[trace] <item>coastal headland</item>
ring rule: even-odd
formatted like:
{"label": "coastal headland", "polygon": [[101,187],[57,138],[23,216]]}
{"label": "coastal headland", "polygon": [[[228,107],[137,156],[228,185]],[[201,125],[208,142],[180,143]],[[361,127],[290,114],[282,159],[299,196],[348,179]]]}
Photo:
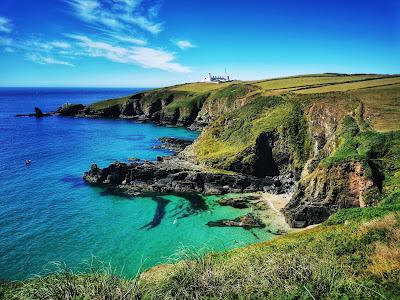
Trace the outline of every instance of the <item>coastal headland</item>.
{"label": "coastal headland", "polygon": [[[152,90],[121,98],[102,101],[86,106],[75,104],[64,105],[54,114],[69,117],[126,118],[168,126],[184,126],[202,132],[192,145],[176,140],[165,140],[177,154],[151,161],[116,162],[102,169],[94,163],[83,176],[86,182],[103,187],[111,193],[134,195],[138,193],[187,193],[217,195],[232,193],[244,194],[239,197],[221,198],[218,203],[239,208],[254,207],[265,214],[247,214],[233,220],[217,220],[208,226],[241,226],[245,228],[260,228],[273,219],[277,229],[273,234],[284,235],[269,241],[229,251],[201,255],[191,254],[177,262],[154,267],[129,280],[115,277],[104,271],[74,275],[56,275],[21,283],[3,285],[4,295],[9,296],[13,291],[22,297],[35,294],[39,300],[55,283],[78,295],[109,295],[110,288],[115,298],[142,299],[393,299],[399,298],[400,196],[400,75],[357,74],[353,75],[328,73],[243,82],[237,81],[219,84],[205,83],[191,83]],[[289,226],[309,229],[291,231]]]}

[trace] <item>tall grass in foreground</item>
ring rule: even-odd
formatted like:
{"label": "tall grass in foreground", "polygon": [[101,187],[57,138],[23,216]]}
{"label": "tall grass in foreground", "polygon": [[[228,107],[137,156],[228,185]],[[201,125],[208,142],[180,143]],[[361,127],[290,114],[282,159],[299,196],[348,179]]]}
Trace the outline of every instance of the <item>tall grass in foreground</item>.
{"label": "tall grass in foreground", "polygon": [[234,250],[218,253],[199,254],[189,251],[180,255],[181,260],[173,264],[162,265],[145,272],[131,280],[122,279],[109,267],[93,267],[91,263],[87,272],[76,274],[60,263],[55,274],[16,283],[0,284],[0,299],[53,299],[78,300],[95,299],[103,300],[126,299],[248,299],[400,299],[400,214],[396,212],[381,217],[363,221],[347,221],[341,224],[330,225],[324,224],[310,230],[284,236],[268,242]]}
{"label": "tall grass in foreground", "polygon": [[122,279],[111,266],[93,260],[87,264],[85,272],[75,272],[70,269],[63,263],[51,263],[51,269],[46,270],[46,272],[51,272],[51,275],[45,276],[38,275],[20,284],[16,282],[7,283],[0,287],[0,299],[50,299],[54,300],[61,299],[87,300],[92,299],[106,299],[110,300],[119,299],[139,299],[138,283],[138,279],[126,280]]}

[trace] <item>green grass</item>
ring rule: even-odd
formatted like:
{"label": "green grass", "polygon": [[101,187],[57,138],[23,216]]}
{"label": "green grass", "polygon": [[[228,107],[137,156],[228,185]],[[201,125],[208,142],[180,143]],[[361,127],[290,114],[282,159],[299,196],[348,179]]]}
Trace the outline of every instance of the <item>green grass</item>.
{"label": "green grass", "polygon": [[321,76],[317,75],[313,76],[309,76],[290,77],[286,78],[274,79],[263,81],[259,81],[254,83],[264,89],[272,90],[277,90],[297,88],[302,87],[311,87],[317,85],[336,83],[351,81],[355,81],[383,77],[380,75],[360,75],[338,76]]}
{"label": "green grass", "polygon": [[200,93],[208,92],[226,87],[232,84],[237,83],[237,81],[234,82],[222,83],[219,84],[202,82],[184,84],[170,87],[169,89],[177,91],[193,92]]}
{"label": "green grass", "polygon": [[121,97],[123,98],[112,99],[106,100],[94,103],[90,105],[90,108],[97,109],[99,109],[98,110],[107,108],[111,106],[123,104],[129,100],[131,96]]}
{"label": "green grass", "polygon": [[398,84],[387,86],[371,88],[361,89],[350,92],[359,98],[365,104],[365,117],[377,131],[385,131],[400,130],[400,81]]}
{"label": "green grass", "polygon": [[199,111],[202,106],[204,102],[207,99],[208,95],[207,93],[205,94],[188,94],[184,96],[179,97],[169,104],[162,109],[163,112],[168,115],[172,115],[176,112],[179,111],[179,115],[182,117],[187,117],[191,115],[194,110]]}
{"label": "green grass", "polygon": [[[96,269],[90,268],[87,272],[76,274],[65,268],[60,269],[52,275],[35,278],[22,282],[0,283],[0,298],[9,299],[400,299],[400,131],[390,131],[400,129],[399,77],[387,78],[383,75],[359,75],[318,74],[247,83],[214,84],[200,83],[188,84],[146,92],[142,99],[143,103],[147,104],[164,99],[172,99],[171,103],[163,108],[165,114],[188,113],[205,105],[213,113],[222,115],[204,129],[194,148],[200,161],[212,168],[229,170],[236,163],[251,165],[254,161],[254,147],[259,136],[267,131],[281,137],[275,146],[290,154],[291,165],[301,168],[309,157],[311,145],[309,127],[312,122],[331,118],[337,120],[338,128],[334,127],[337,145],[320,163],[319,167],[329,172],[330,168],[348,162],[358,162],[366,166],[366,176],[380,176],[382,186],[379,192],[380,201],[377,205],[364,208],[352,208],[339,210],[324,223],[312,229],[288,234],[270,241],[230,251],[200,255],[190,252],[180,256],[173,264],[158,266],[131,280],[122,279],[107,268]],[[97,103],[93,106],[99,109],[128,101],[127,97]],[[273,96],[261,96],[262,92],[272,90],[285,94]]]}
{"label": "green grass", "polygon": [[395,84],[400,84],[400,76],[396,76],[394,77],[390,77],[371,80],[365,80],[357,81],[349,83],[340,83],[329,85],[318,87],[298,90],[295,92],[308,94],[313,93],[323,93],[335,91],[349,91],[367,88],[383,86]]}
{"label": "green grass", "polygon": [[226,252],[210,253],[201,255],[191,252],[181,253],[179,262],[154,268],[131,280],[121,279],[107,270],[91,271],[91,274],[74,274],[64,267],[54,275],[16,283],[8,283],[0,285],[0,295],[5,299],[173,299],[398,299],[400,295],[400,250],[400,216],[398,208],[378,217],[372,214],[362,222],[353,217],[357,212],[330,219],[324,224],[312,229],[286,235],[270,241]]}
{"label": "green grass", "polygon": [[258,137],[265,132],[272,132],[281,135],[287,144],[287,148],[293,159],[293,166],[299,166],[304,162],[308,152],[305,120],[302,112],[298,104],[292,101],[287,101],[280,97],[258,97],[246,105],[222,116],[206,128],[194,145],[195,152],[199,160],[203,163],[217,168],[230,169],[233,164],[240,163],[244,165],[250,165],[254,163],[254,151],[249,151],[254,145]]}

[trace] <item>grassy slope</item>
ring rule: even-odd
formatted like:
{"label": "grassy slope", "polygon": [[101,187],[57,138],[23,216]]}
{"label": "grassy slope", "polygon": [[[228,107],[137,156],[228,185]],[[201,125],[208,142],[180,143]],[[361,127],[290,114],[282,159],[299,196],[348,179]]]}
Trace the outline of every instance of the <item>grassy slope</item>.
{"label": "grassy slope", "polygon": [[[250,163],[254,158],[254,153],[247,150],[252,148],[261,133],[275,131],[284,135],[287,142],[288,148],[294,159],[293,165],[296,165],[304,162],[305,158],[306,146],[300,142],[306,134],[305,125],[299,106],[296,102],[286,100],[283,98],[275,96],[268,97],[258,97],[245,106],[224,115],[210,125],[203,133],[201,137],[194,145],[196,155],[200,161],[214,167],[226,169],[237,160],[241,160],[245,163]],[[297,126],[303,124],[301,128]]]}
{"label": "grassy slope", "polygon": [[98,102],[91,104],[90,107],[94,109],[103,109],[111,106],[116,105],[122,104],[129,100],[130,96],[128,96],[124,97],[115,99],[111,99]]}
{"label": "grassy slope", "polygon": [[[204,256],[188,255],[186,260],[175,264],[156,267],[134,280],[124,280],[102,271],[95,274],[75,276],[64,271],[57,275],[18,283],[0,285],[0,298],[13,299],[133,299],[141,298],[158,299],[313,299],[400,299],[400,132],[390,132],[390,130],[400,130],[400,111],[398,78],[388,78],[365,80],[376,75],[360,76],[335,76],[324,74],[258,82],[253,84],[264,87],[292,90],[290,94],[283,96],[257,96],[252,92],[248,102],[242,109],[222,116],[203,133],[204,145],[197,153],[205,158],[222,164],[250,146],[259,133],[269,129],[282,130],[289,127],[299,109],[304,110],[316,103],[331,104],[333,109],[346,111],[346,105],[352,107],[355,102],[362,101],[365,110],[359,110],[358,115],[345,118],[340,136],[339,147],[332,155],[324,160],[324,164],[339,163],[344,160],[372,160],[384,174],[382,201],[375,207],[342,209],[324,223],[313,229],[287,235],[268,242],[221,253],[210,253]],[[194,93],[210,93],[214,95],[231,84],[209,86],[198,83],[173,87],[172,89]],[[360,118],[361,114],[376,129],[383,133],[371,130]],[[303,144],[293,149],[301,161]],[[323,94],[306,94],[307,89],[313,92],[317,90]],[[325,93],[335,88],[344,92]],[[220,130],[223,123],[228,130]],[[350,83],[339,83],[344,81],[357,81]],[[318,83],[326,86],[315,87]]]}
{"label": "grassy slope", "polygon": [[396,199],[389,199],[380,206],[392,207],[376,218],[373,214],[361,218],[354,213],[343,217],[334,216],[324,224],[312,229],[287,235],[273,240],[248,247],[220,253],[211,253],[201,256],[188,252],[184,260],[175,264],[156,267],[135,280],[125,280],[112,276],[109,272],[100,270],[95,274],[75,276],[66,269],[56,275],[13,284],[3,285],[3,299],[236,299],[313,299],[390,299],[398,299],[400,295],[400,251],[400,214],[394,203],[399,206],[399,194]]}

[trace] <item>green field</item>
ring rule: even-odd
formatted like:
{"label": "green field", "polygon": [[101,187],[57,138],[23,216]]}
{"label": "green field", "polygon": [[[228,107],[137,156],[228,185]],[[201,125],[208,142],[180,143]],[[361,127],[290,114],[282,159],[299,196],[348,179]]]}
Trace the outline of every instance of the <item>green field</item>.
{"label": "green field", "polygon": [[111,99],[98,102],[95,103],[90,105],[90,108],[97,109],[102,109],[110,107],[110,106],[122,104],[129,100],[130,96],[128,96],[124,97],[115,99]]}

